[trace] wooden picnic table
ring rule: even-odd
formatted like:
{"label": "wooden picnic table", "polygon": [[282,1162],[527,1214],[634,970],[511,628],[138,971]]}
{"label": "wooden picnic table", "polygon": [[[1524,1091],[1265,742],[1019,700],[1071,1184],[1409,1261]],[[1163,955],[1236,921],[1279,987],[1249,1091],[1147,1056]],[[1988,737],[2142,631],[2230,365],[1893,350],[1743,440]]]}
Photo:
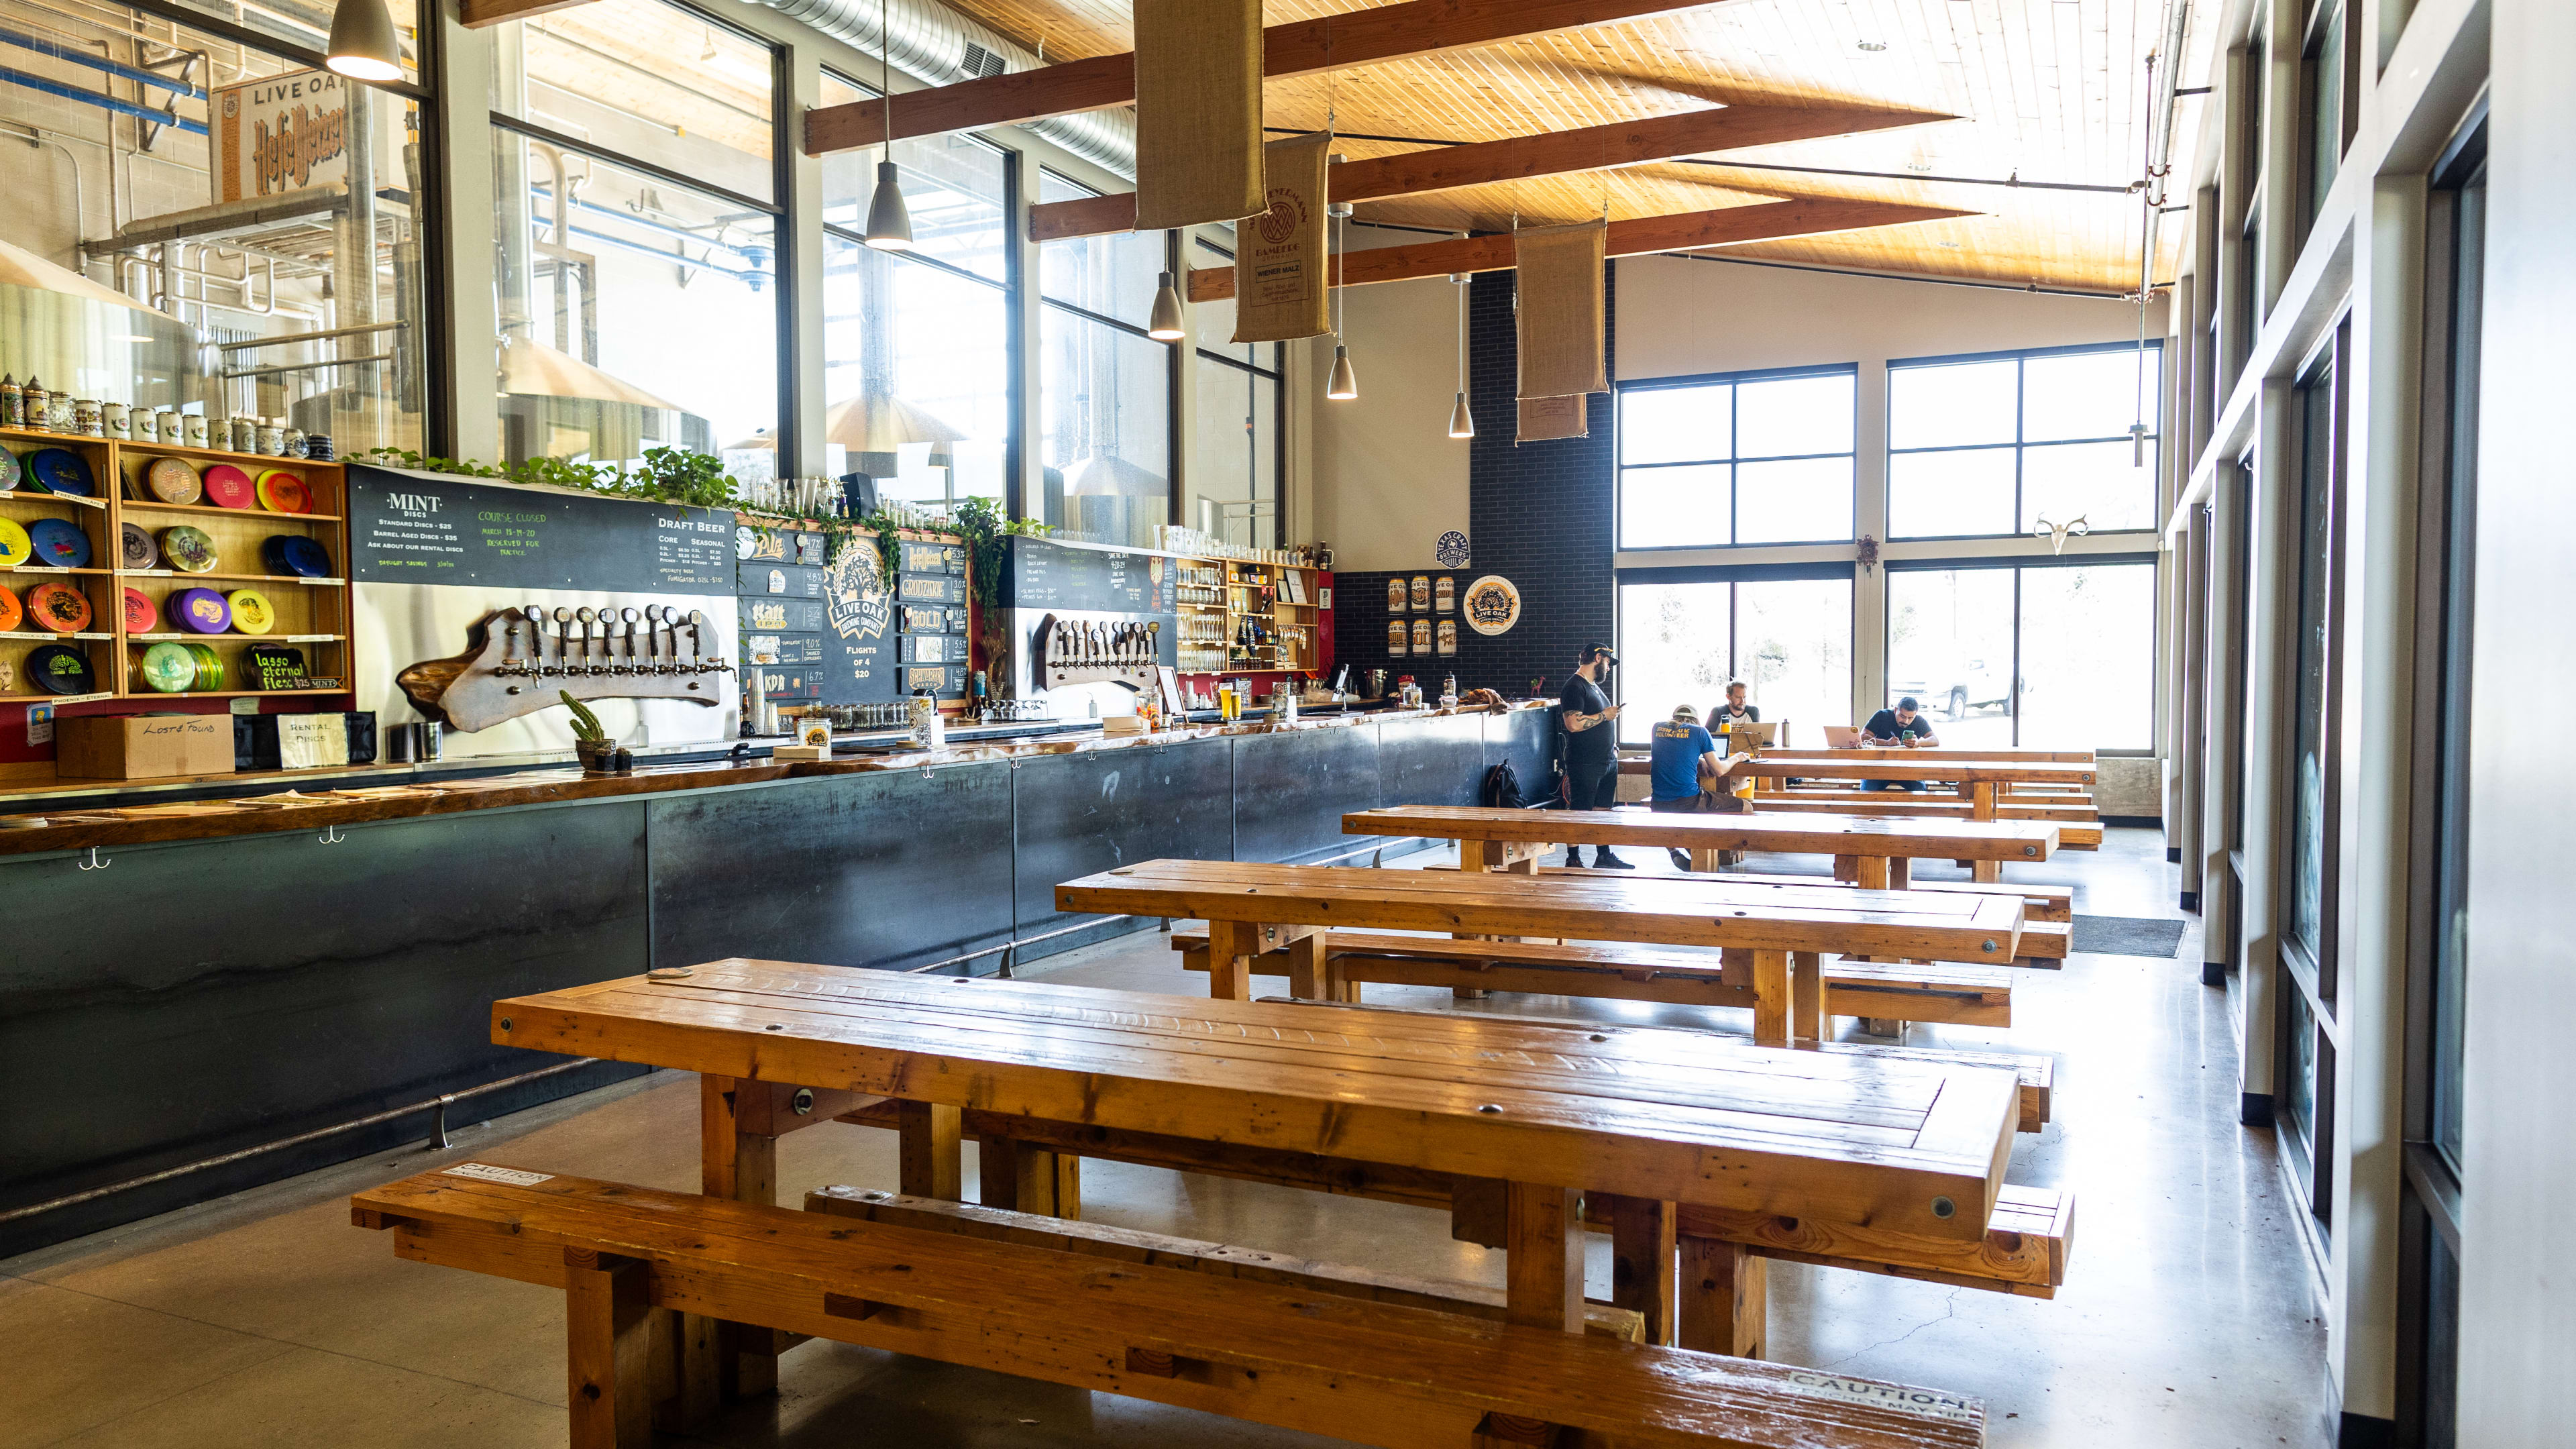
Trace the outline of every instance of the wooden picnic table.
{"label": "wooden picnic table", "polygon": [[1826,759],[1811,756],[1790,758],[1763,756],[1731,764],[1731,776],[1751,776],[1756,782],[1755,808],[1760,809],[1763,780],[1817,780],[1936,781],[1952,784],[1969,803],[1972,821],[1994,821],[2001,789],[2008,785],[2043,783],[2094,784],[2095,770],[2089,763],[2012,761],[1960,756],[1944,758],[1938,749],[1900,751],[1849,751],[1834,754],[1872,754],[1883,758]]}
{"label": "wooden picnic table", "polygon": [[1910,882],[1910,862],[1916,858],[1970,861],[1976,881],[1999,881],[2002,862],[2048,860],[2058,848],[2058,830],[2045,822],[1986,822],[1648,811],[1536,811],[1483,807],[1405,805],[1345,814],[1344,834],[1455,840],[1461,869],[1535,874],[1538,860],[1556,843],[1683,849],[1689,852],[1695,871],[1714,871],[1721,851],[1761,851],[1833,855],[1839,873],[1848,867],[1863,888],[1904,889]]}
{"label": "wooden picnic table", "polygon": [[1426,931],[1473,937],[1624,942],[1737,950],[1749,954],[1757,1040],[1787,1042],[1798,1016],[1801,979],[1812,996],[1822,954],[2004,965],[2017,956],[2023,913],[2019,898],[1729,883],[1725,878],[1656,881],[1407,871],[1169,859],[1138,863],[1058,885],[1058,910],[1209,921],[1211,995],[1223,999],[1249,998],[1253,957],[1287,951],[1293,996],[1321,998],[1331,929]]}
{"label": "wooden picnic table", "polygon": [[[1671,1262],[1674,1204],[1894,1232],[1929,1242],[1983,1242],[2018,1120],[2020,1085],[2011,1068],[1819,1051],[1676,1052],[1655,1033],[1629,1052],[1612,1033],[1507,1020],[1275,1002],[1224,1001],[1003,980],[933,977],[737,959],[496,1002],[491,1013],[496,1044],[700,1072],[703,1191],[739,1201],[776,1201],[776,1136],[892,1097],[899,1103],[902,1191],[919,1197],[961,1198],[960,1114],[965,1108],[1232,1150],[1308,1154],[1504,1184],[1508,1320],[1575,1333],[1584,1327],[1582,1194],[1662,1205],[1659,1253]],[[728,1333],[727,1382],[762,1389],[781,1343],[765,1329]],[[713,1326],[684,1335],[689,1343],[714,1342]]]}

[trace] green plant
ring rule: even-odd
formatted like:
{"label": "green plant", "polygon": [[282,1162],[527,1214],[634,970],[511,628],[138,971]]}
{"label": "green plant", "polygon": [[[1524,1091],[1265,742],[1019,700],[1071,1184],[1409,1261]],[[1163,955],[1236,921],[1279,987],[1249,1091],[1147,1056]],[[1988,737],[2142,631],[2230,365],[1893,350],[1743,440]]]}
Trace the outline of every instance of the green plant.
{"label": "green plant", "polygon": [[676,448],[650,448],[644,452],[641,471],[630,472],[615,463],[590,464],[539,456],[505,469],[470,460],[445,459],[400,449],[379,449],[352,455],[352,460],[432,472],[578,490],[625,498],[707,508],[726,508],[734,505],[739,484],[723,471],[720,459]]}
{"label": "green plant", "polygon": [[586,742],[606,742],[609,736],[593,711],[565,690],[559,690],[559,695],[570,712],[570,724],[576,739]]}
{"label": "green plant", "polygon": [[951,511],[950,530],[965,539],[969,546],[970,585],[976,605],[988,612],[1000,606],[1004,549],[1001,540],[1012,536],[1041,537],[1052,531],[1050,527],[1036,520],[1008,518],[993,500],[978,496],[962,499]]}

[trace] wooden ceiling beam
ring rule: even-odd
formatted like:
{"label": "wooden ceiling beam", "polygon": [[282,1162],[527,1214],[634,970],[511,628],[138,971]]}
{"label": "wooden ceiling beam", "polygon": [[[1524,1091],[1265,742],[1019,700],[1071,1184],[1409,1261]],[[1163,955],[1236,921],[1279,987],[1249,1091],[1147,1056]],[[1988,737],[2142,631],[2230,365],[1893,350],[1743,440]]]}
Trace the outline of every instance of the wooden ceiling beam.
{"label": "wooden ceiling beam", "polygon": [[[1639,164],[1707,153],[1955,119],[1947,114],[1899,110],[1741,105],[1347,162],[1329,169],[1330,200],[1354,202]],[[1030,217],[1031,240],[1041,242],[1132,231],[1135,216],[1132,192],[1032,206]]]}
{"label": "wooden ceiling beam", "polygon": [[[1647,18],[1725,0],[1408,0],[1363,10],[1269,27],[1265,31],[1265,77],[1277,79],[1505,42],[1559,31]],[[1135,100],[1134,54],[1129,51],[901,94],[896,111],[894,139],[1007,125],[1129,104]],[[886,139],[884,101],[873,99],[807,110],[803,150],[814,157],[879,144]]]}
{"label": "wooden ceiling beam", "polygon": [[510,20],[530,18],[591,3],[591,0],[462,0],[460,8],[460,25],[469,30],[495,26]]}
{"label": "wooden ceiling beam", "polygon": [[[1840,198],[1797,198],[1781,201],[1612,222],[1608,228],[1607,255],[1617,257],[1741,244],[1976,215],[1971,211]],[[1511,269],[1517,264],[1512,236],[1493,234],[1346,253],[1339,281],[1352,286],[1462,273]],[[1187,294],[1192,302],[1223,300],[1234,296],[1234,271],[1230,266],[1192,270]]]}

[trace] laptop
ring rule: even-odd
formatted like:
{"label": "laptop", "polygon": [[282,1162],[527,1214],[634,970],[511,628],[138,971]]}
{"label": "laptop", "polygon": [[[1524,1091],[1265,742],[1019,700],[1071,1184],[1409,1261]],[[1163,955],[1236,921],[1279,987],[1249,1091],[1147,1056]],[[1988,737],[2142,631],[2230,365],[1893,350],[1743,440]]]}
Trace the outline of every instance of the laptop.
{"label": "laptop", "polygon": [[1833,749],[1856,749],[1865,747],[1867,743],[1861,728],[1854,726],[1823,726],[1822,731],[1826,748]]}
{"label": "laptop", "polygon": [[1733,726],[1724,737],[1730,750],[1759,750],[1775,745],[1779,724],[1775,722],[1746,722]]}

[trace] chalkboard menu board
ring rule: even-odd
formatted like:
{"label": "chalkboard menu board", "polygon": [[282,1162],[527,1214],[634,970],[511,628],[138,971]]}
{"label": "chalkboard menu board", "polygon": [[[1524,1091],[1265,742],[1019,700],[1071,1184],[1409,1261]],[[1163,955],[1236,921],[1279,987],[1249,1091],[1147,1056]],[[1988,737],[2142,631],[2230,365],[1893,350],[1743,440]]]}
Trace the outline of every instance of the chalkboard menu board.
{"label": "chalkboard menu board", "polygon": [[822,568],[821,628],[818,638],[825,661],[819,670],[821,700],[827,703],[882,703],[901,698],[893,600],[882,579],[878,552],[870,539],[862,538],[845,543],[839,556]]}
{"label": "chalkboard menu board", "polygon": [[1135,614],[1169,614],[1175,610],[1175,560],[1159,555],[1072,546],[1041,538],[1017,537],[1011,539],[1008,594],[1015,607],[1059,611],[1098,611]]}
{"label": "chalkboard menu board", "polygon": [[500,588],[552,588],[678,594],[735,593],[734,518],[730,512],[569,494],[354,464],[347,469],[353,580]]}

